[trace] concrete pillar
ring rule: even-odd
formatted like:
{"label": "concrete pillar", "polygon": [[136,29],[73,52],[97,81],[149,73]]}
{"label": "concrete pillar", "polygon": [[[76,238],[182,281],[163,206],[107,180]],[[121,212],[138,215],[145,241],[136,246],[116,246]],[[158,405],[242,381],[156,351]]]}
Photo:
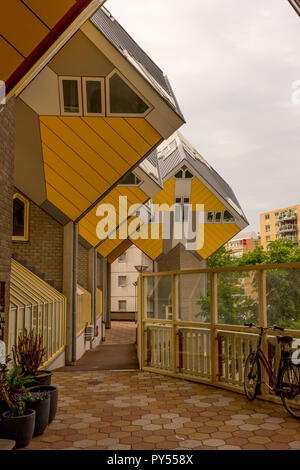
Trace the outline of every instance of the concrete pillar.
{"label": "concrete pillar", "polygon": [[9,295],[9,287],[11,263],[11,250],[13,211],[14,172],[14,157],[15,135],[15,98],[13,97],[8,101],[6,105],[0,108],[0,281],[2,284],[4,295],[0,301],[3,304],[1,316],[4,320],[3,331],[0,330],[0,336],[7,344],[8,336]]}
{"label": "concrete pillar", "polygon": [[106,329],[111,329],[111,264],[107,262],[107,308],[106,325]]}
{"label": "concrete pillar", "polygon": [[71,365],[72,361],[72,346],[73,324],[72,318],[73,316],[73,275],[74,253],[74,226],[73,222],[69,222],[64,228],[64,245],[63,268],[63,294],[67,297],[66,322],[66,363]]}
{"label": "concrete pillar", "polygon": [[94,334],[96,335],[97,312],[97,252],[95,248],[91,248],[89,251],[88,256],[88,290],[91,292],[92,296],[92,322],[94,325],[94,330],[95,328]]}
{"label": "concrete pillar", "polygon": [[[102,265],[102,282],[103,302],[103,325],[106,325],[107,315],[108,298],[107,283],[107,263],[108,265],[107,259],[103,258]],[[105,339],[105,328],[103,328],[102,331],[102,340],[104,343]]]}

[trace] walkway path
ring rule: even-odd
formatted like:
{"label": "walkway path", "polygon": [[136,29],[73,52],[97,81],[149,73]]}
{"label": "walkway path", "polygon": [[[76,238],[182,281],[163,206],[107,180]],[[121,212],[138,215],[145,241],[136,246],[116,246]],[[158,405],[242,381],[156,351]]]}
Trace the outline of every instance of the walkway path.
{"label": "walkway path", "polygon": [[106,339],[105,344],[134,344],[136,341],[136,322],[115,321],[111,321],[111,329],[106,331],[105,336],[106,334]]}
{"label": "walkway path", "polygon": [[59,386],[60,392],[59,406],[56,420],[51,424],[43,435],[34,439],[27,449],[107,449],[112,450],[199,449],[300,449],[300,422],[289,416],[283,407],[259,400],[249,403],[243,395],[233,393],[210,387],[153,374],[136,371],[128,372],[99,371],[95,372],[54,373],[53,382]]}

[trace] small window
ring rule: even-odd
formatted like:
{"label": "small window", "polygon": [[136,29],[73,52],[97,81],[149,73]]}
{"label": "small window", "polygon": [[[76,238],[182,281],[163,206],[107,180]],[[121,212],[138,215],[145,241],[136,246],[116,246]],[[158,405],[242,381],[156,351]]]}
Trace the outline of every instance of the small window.
{"label": "small window", "polygon": [[265,219],[266,221],[270,219],[270,215],[268,213],[266,216],[265,214]]}
{"label": "small window", "polygon": [[175,200],[176,204],[180,204],[181,202],[181,198],[176,198]]}
{"label": "small window", "polygon": [[234,222],[235,220],[233,216],[229,211],[225,210],[224,215],[224,222]]}
{"label": "small window", "polygon": [[214,213],[212,212],[208,212],[207,217],[207,221],[209,222],[213,222],[214,220]]}
{"label": "small window", "polygon": [[190,199],[188,198],[184,198],[184,202],[185,204],[189,204],[190,203]]}
{"label": "small window", "polygon": [[178,179],[182,179],[183,177],[183,172],[181,169],[179,172],[175,174],[175,178]]}
{"label": "small window", "polygon": [[83,78],[84,92],[84,108],[85,115],[98,116],[104,115],[104,79],[94,78]]}
{"label": "small window", "polygon": [[270,242],[270,236],[267,236],[266,238],[266,242]]}
{"label": "small window", "polygon": [[15,194],[13,202],[13,235],[12,239],[15,241],[28,241],[29,235],[29,202],[26,198],[19,194]]}
{"label": "small window", "polygon": [[124,253],[120,255],[118,259],[118,262],[121,263],[125,263],[126,261],[126,253]]}
{"label": "small window", "polygon": [[120,300],[118,301],[119,311],[126,311],[127,307],[127,301],[125,300]]}
{"label": "small window", "polygon": [[189,179],[193,178],[193,174],[188,170],[186,170],[185,174],[185,178],[188,179]]}
{"label": "small window", "polygon": [[270,225],[266,225],[265,227],[265,231],[268,232],[270,232]]}
{"label": "small window", "polygon": [[127,277],[125,276],[119,276],[118,279],[118,286],[121,287],[126,287],[127,283]]}
{"label": "small window", "polygon": [[60,87],[61,107],[61,111],[62,115],[69,115],[78,116],[82,114],[82,109],[81,86],[81,78],[76,78],[60,77]]}
{"label": "small window", "polygon": [[134,173],[130,173],[124,177],[120,183],[120,185],[125,186],[138,186],[141,182],[141,181]]}
{"label": "small window", "polygon": [[143,115],[149,110],[149,106],[145,102],[138,94],[137,92],[133,90],[126,80],[114,71],[108,80],[108,96],[110,115]]}
{"label": "small window", "polygon": [[216,212],[215,218],[215,222],[220,223],[222,218],[222,213],[220,212]]}

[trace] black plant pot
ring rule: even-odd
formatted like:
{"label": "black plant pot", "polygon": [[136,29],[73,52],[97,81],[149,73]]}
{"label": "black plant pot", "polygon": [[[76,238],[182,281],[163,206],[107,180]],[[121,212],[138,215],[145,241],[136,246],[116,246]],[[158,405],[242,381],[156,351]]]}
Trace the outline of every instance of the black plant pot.
{"label": "black plant pot", "polygon": [[26,410],[25,415],[21,416],[11,417],[8,411],[2,414],[2,432],[5,439],[14,440],[16,443],[15,448],[21,448],[25,447],[29,444],[33,437],[35,425],[35,411],[30,409],[31,410]]}
{"label": "black plant pot", "polygon": [[44,385],[40,385],[42,386],[35,386],[28,389],[28,391],[33,393],[36,392],[50,392],[50,405],[49,420],[49,424],[53,421],[56,415],[57,410],[58,398],[58,388],[54,386]]}
{"label": "black plant pot", "polygon": [[29,402],[27,403],[27,407],[35,411],[36,413],[35,425],[34,432],[34,437],[43,434],[47,427],[49,420],[50,408],[50,404],[51,402],[50,397],[48,399],[38,402]]}
{"label": "black plant pot", "polygon": [[33,381],[27,384],[26,387],[28,389],[32,387],[44,385],[51,385],[52,372],[50,371],[39,371],[35,377]]}

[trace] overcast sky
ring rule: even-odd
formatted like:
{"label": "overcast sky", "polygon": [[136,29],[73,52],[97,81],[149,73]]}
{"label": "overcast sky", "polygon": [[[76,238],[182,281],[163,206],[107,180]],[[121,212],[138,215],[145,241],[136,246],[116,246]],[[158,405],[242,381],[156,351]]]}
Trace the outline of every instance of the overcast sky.
{"label": "overcast sky", "polygon": [[108,0],[106,6],[123,26],[168,76],[187,122],[180,130],[233,188],[249,220],[251,229],[259,230],[259,213],[273,209],[300,203],[300,105],[292,104],[292,83],[300,78],[300,19],[286,0]]}

